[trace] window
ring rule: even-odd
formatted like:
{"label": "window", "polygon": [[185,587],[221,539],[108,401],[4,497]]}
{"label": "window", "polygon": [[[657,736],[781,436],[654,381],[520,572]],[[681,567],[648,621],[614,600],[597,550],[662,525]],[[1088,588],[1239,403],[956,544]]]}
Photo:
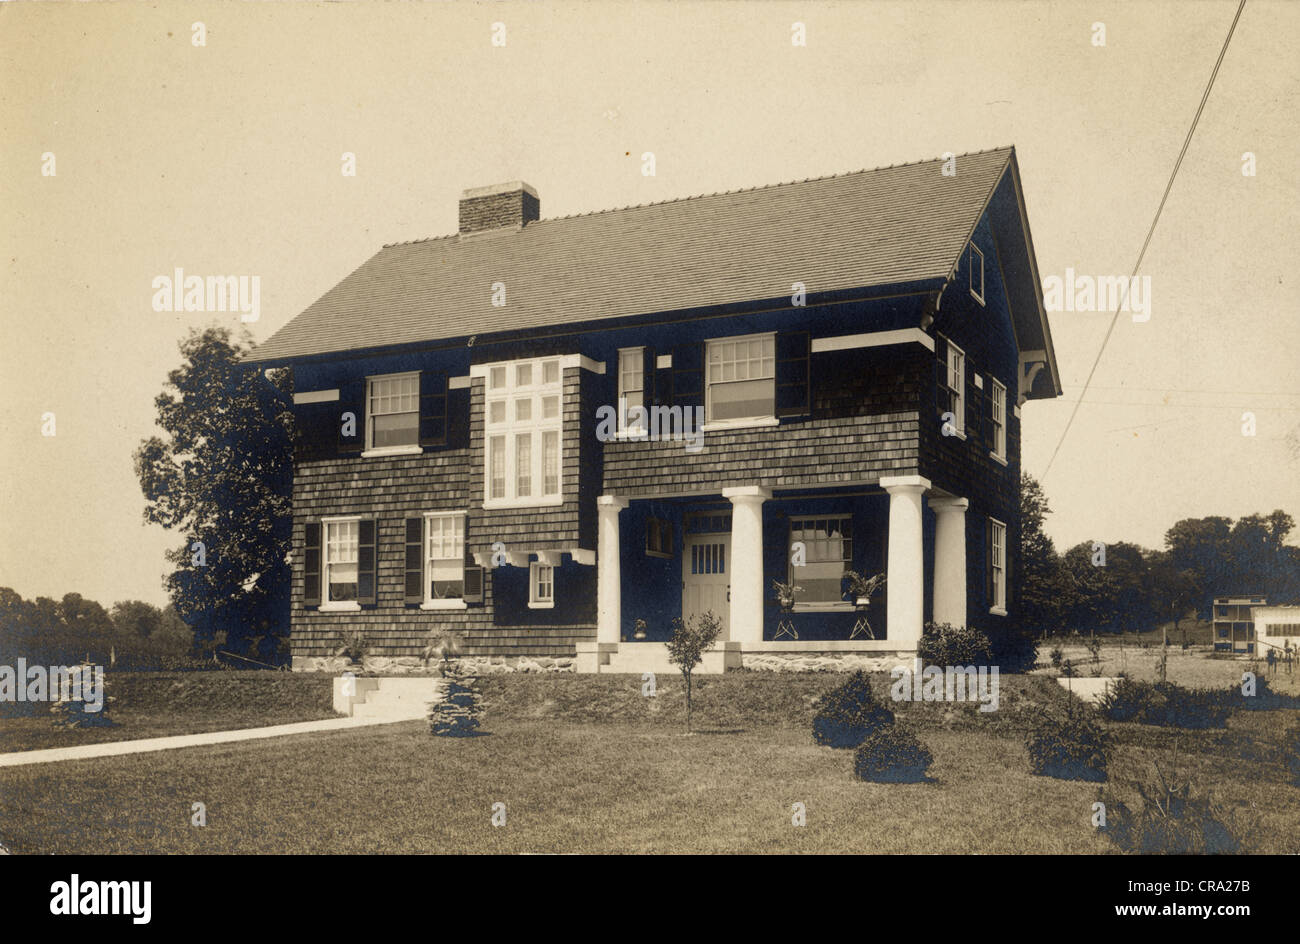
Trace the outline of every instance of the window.
{"label": "window", "polygon": [[711,341],[707,347],[706,382],[706,422],[722,423],[775,417],[775,336],[769,334]]}
{"label": "window", "polygon": [[1006,526],[1002,522],[989,518],[989,554],[990,610],[1004,616],[1006,611]]}
{"label": "window", "polygon": [[639,413],[635,422],[629,421],[629,415],[634,408],[642,408],[646,407],[644,395],[644,347],[619,349],[618,362],[618,396],[619,400],[618,431],[641,436],[645,434],[644,414]]}
{"label": "window", "polygon": [[849,516],[810,518],[792,518],[790,522],[790,559],[794,559],[794,543],[801,542],[804,546],[804,566],[790,566],[790,581],[803,589],[797,603],[806,604],[844,604],[841,579],[845,570],[852,566],[852,522]]}
{"label": "window", "polygon": [[1006,460],[1006,387],[990,376],[990,398],[992,426],[992,453],[996,458]]}
{"label": "window", "polygon": [[321,603],[358,602],[358,574],[360,531],[360,518],[325,521],[325,594]]}
{"label": "window", "polygon": [[425,604],[437,601],[459,601],[464,595],[464,559],[465,515],[461,513],[433,513],[425,515]]}
{"label": "window", "polygon": [[968,258],[970,277],[970,293],[982,306],[985,302],[984,293],[984,258],[982,252],[971,242],[969,246]]}
{"label": "window", "polygon": [[963,351],[949,341],[946,343],[947,363],[945,374],[945,380],[942,391],[943,397],[942,404],[945,411],[953,413],[952,427],[956,434],[963,437],[965,432],[964,387],[965,360]]}
{"label": "window", "polygon": [[654,557],[671,558],[673,554],[673,545],[672,522],[652,516],[647,518],[646,525],[646,555]]}
{"label": "window", "polygon": [[554,566],[538,562],[530,563],[530,585],[529,608],[551,608],[554,604]]}
{"label": "window", "polygon": [[368,378],[367,406],[367,449],[382,449],[419,446],[419,373],[409,373]]}
{"label": "window", "polygon": [[561,463],[562,385],[559,359],[544,359],[492,365],[487,368],[485,478],[486,504],[511,505],[559,504],[561,495]]}

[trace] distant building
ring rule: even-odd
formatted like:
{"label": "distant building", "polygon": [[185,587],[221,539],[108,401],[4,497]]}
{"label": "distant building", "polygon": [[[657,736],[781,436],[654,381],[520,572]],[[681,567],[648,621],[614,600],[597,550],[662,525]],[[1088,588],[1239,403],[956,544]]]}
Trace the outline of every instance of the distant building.
{"label": "distant building", "polygon": [[1214,599],[1212,616],[1213,624],[1213,637],[1215,649],[1236,652],[1254,653],[1256,637],[1255,608],[1267,603],[1266,598],[1261,596],[1238,596]]}
{"label": "distant building", "polygon": [[1261,655],[1271,648],[1282,651],[1289,645],[1292,650],[1300,649],[1300,606],[1257,606],[1253,608],[1254,626]]}

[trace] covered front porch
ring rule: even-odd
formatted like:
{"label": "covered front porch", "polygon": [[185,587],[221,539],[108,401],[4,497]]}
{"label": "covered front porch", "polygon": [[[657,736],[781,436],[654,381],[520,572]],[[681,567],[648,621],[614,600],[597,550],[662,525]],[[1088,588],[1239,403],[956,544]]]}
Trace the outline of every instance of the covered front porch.
{"label": "covered front porch", "polygon": [[[597,597],[597,639],[577,647],[579,672],[677,671],[667,660],[666,645],[674,620],[712,611],[724,624],[719,640],[696,672],[721,672],[775,653],[825,654],[833,658],[909,656],[916,651],[926,619],[964,626],[967,616],[967,499],[936,489],[926,477],[907,475],[881,478],[875,487],[772,491],[757,485],[728,487],[713,495],[636,497],[605,495],[598,498]],[[883,589],[865,601],[846,598],[840,578],[845,570],[888,576]],[[790,609],[780,607],[772,581],[788,582],[802,587]]]}

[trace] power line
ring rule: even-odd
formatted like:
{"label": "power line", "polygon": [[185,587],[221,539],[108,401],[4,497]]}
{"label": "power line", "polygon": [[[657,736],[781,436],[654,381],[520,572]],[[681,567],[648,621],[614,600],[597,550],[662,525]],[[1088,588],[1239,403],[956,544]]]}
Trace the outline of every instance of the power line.
{"label": "power line", "polygon": [[1128,288],[1137,276],[1164,207],[1193,136],[1244,7],[1247,0],[1241,0],[1192,122],[1170,176],[1130,278],[1125,285],[1123,295],[1116,309],[1084,384],[1083,390],[1073,409],[1043,474],[1045,480],[1071,427],[1118,320],[1120,312],[1127,300]]}

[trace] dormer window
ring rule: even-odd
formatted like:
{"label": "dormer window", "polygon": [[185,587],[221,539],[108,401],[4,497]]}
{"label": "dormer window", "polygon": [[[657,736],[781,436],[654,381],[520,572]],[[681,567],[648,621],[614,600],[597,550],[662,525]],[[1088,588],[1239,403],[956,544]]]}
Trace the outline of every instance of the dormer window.
{"label": "dormer window", "polygon": [[971,242],[968,247],[968,264],[970,284],[970,292],[980,305],[984,305],[985,301],[984,282],[984,254]]}

